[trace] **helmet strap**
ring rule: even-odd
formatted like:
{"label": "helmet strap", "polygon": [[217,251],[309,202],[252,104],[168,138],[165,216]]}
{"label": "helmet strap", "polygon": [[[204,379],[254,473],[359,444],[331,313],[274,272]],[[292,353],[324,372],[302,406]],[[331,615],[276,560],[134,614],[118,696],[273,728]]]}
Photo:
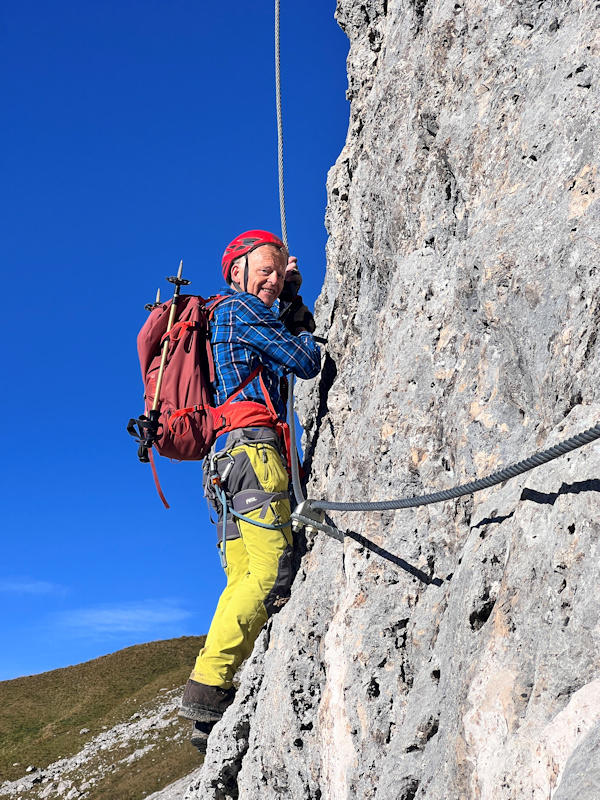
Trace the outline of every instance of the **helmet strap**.
{"label": "helmet strap", "polygon": [[248,254],[245,255],[244,277],[244,292],[248,292],[248,281],[249,271],[248,258]]}
{"label": "helmet strap", "polygon": [[238,283],[232,279],[230,280],[230,284],[235,287],[236,290],[240,292],[247,292],[248,280],[249,272],[248,257],[248,253],[245,256],[244,272],[243,283],[243,287]]}

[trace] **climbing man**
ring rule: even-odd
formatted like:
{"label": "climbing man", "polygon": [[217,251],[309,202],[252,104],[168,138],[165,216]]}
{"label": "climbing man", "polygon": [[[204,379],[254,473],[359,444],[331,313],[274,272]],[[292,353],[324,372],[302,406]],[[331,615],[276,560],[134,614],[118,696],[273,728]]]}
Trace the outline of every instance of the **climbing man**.
{"label": "climbing man", "polygon": [[[221,553],[225,550],[227,584],[219,600],[208,634],[185,688],[179,715],[195,722],[192,742],[204,753],[209,733],[234,698],[233,678],[239,666],[252,651],[255,640],[268,618],[288,600],[292,576],[292,537],[284,441],[280,435],[286,414],[284,392],[286,371],[305,379],[315,377],[320,367],[320,353],[312,334],[315,328],[313,316],[297,293],[302,281],[295,258],[290,258],[283,242],[276,235],[257,229],[239,235],[227,246],[222,261],[223,275],[228,285],[220,294],[227,297],[216,306],[209,330],[215,367],[214,405],[222,405],[231,396],[239,426],[219,438],[204,462],[204,492],[218,515],[217,528]],[[246,517],[270,527],[263,527],[233,517],[231,508]],[[223,514],[226,521],[226,542],[222,542]]]}

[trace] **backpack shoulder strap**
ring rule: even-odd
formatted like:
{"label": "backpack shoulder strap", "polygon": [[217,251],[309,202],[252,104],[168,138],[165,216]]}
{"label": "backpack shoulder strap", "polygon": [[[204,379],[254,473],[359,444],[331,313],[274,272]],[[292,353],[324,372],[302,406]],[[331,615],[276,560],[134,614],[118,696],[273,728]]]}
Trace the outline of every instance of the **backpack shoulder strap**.
{"label": "backpack shoulder strap", "polygon": [[278,420],[278,417],[262,376],[263,369],[263,365],[259,365],[242,383],[233,394],[229,396],[225,402],[219,408],[224,408],[230,405],[249,384],[258,376],[262,392],[265,399],[265,403],[274,420]]}
{"label": "backpack shoulder strap", "polygon": [[[260,366],[255,369],[225,401],[220,407],[221,408],[229,406],[240,394],[255,378],[261,374],[263,368],[261,364]],[[262,377],[261,379],[261,385],[262,383]]]}
{"label": "backpack shoulder strap", "polygon": [[233,295],[216,295],[208,298],[205,302],[205,307],[208,313],[208,318],[210,322],[218,305],[225,300],[229,299]]}
{"label": "backpack shoulder strap", "polygon": [[208,326],[212,319],[217,306],[223,301],[229,297],[229,295],[217,295],[209,297],[207,300],[202,299],[206,315],[206,354],[208,369],[208,377],[211,384],[215,382],[215,374],[214,361]]}

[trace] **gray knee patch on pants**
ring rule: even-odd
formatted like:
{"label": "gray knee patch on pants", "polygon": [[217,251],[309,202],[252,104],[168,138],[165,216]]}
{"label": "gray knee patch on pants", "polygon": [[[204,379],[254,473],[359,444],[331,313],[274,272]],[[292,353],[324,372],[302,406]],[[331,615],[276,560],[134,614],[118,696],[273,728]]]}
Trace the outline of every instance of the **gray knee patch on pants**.
{"label": "gray knee patch on pants", "polygon": [[278,566],[278,570],[275,582],[271,590],[264,601],[264,605],[268,615],[270,617],[286,604],[290,597],[292,578],[292,560],[293,548],[288,545],[280,557]]}

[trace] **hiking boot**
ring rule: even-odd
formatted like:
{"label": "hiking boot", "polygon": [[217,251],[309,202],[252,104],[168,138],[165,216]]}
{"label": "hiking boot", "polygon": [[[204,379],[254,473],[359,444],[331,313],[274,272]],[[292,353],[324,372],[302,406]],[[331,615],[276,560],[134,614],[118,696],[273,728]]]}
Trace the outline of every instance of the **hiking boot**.
{"label": "hiking boot", "polygon": [[203,722],[195,721],[192,727],[192,733],[190,739],[191,744],[196,747],[201,754],[205,755],[207,751],[207,746],[208,738],[213,728],[216,723],[212,722]]}
{"label": "hiking boot", "polygon": [[185,687],[180,709],[178,713],[180,717],[201,722],[215,722],[221,719],[224,712],[234,700],[236,688],[224,689],[199,683],[189,679]]}

